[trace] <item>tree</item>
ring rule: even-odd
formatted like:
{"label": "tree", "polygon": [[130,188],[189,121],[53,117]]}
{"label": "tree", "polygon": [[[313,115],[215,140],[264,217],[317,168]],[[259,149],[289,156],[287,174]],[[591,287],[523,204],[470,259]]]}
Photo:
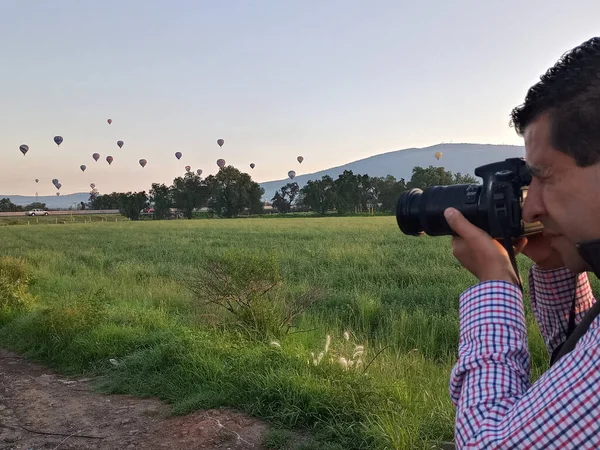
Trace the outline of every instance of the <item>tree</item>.
{"label": "tree", "polygon": [[45,203],[37,202],[32,202],[32,203],[25,206],[24,209],[27,211],[35,209],[45,210],[47,207]]}
{"label": "tree", "polygon": [[12,201],[8,198],[4,198],[0,199],[0,212],[16,212],[23,211],[23,207],[15,204],[11,202]]}
{"label": "tree", "polygon": [[94,188],[90,192],[90,196],[88,202],[88,204],[89,208],[93,209],[97,209],[93,206],[96,199],[99,195],[98,189]]}
{"label": "tree", "polygon": [[381,210],[386,211],[395,212],[396,205],[399,197],[407,188],[404,178],[402,177],[398,182],[395,177],[389,175],[385,177],[374,178],[374,182],[377,187],[377,200],[380,206]]}
{"label": "tree", "polygon": [[273,208],[275,208],[278,212],[282,213],[286,213],[290,212],[291,208],[291,205],[289,201],[281,194],[279,190],[278,189],[275,193],[274,197],[271,199]]}
{"label": "tree", "polygon": [[[103,210],[120,209],[120,194],[115,192],[109,194],[99,195],[95,196],[92,201],[92,209],[97,210]],[[92,198],[92,195],[89,197]]]}
{"label": "tree", "polygon": [[218,175],[211,175],[206,178],[205,182],[209,189],[210,195],[210,199],[208,205],[218,216],[225,217],[235,217],[247,208],[250,212],[254,211],[261,210],[259,204],[264,191],[257,183],[253,182],[250,176],[231,166],[227,166],[219,170]]}
{"label": "tree", "polygon": [[143,191],[133,193],[131,192],[119,194],[119,210],[121,214],[133,220],[139,220],[142,210],[148,206],[148,198],[146,193]]}
{"label": "tree", "polygon": [[292,182],[285,185],[281,188],[281,193],[282,197],[288,201],[291,207],[293,206],[296,199],[299,193],[299,186],[296,182]]}
{"label": "tree", "polygon": [[455,174],[454,175],[454,184],[478,184],[479,182],[474,176],[467,174],[463,175],[459,172]]}
{"label": "tree", "polygon": [[412,176],[407,186],[408,189],[418,188],[423,189],[435,185],[450,185],[454,184],[454,178],[452,172],[446,170],[442,167],[435,167],[431,165],[427,168],[416,166],[413,169]]}
{"label": "tree", "polygon": [[175,207],[183,213],[186,218],[191,219],[193,215],[193,209],[200,208],[207,204],[209,197],[209,189],[197,174],[190,172],[181,177],[175,178],[171,187],[171,194]]}
{"label": "tree", "polygon": [[343,214],[350,212],[357,209],[361,202],[361,194],[360,175],[354,175],[352,171],[346,170],[334,181],[336,194],[335,199],[335,206],[338,213]]}
{"label": "tree", "polygon": [[309,180],[305,186],[300,191],[302,195],[303,204],[317,213],[326,214],[328,210],[334,207],[335,203],[336,192],[333,179],[330,176],[326,175],[320,180]]}
{"label": "tree", "polygon": [[165,219],[169,215],[170,209],[173,204],[172,191],[169,187],[164,184],[153,183],[150,192],[150,199],[154,205],[154,212],[153,214],[155,219]]}

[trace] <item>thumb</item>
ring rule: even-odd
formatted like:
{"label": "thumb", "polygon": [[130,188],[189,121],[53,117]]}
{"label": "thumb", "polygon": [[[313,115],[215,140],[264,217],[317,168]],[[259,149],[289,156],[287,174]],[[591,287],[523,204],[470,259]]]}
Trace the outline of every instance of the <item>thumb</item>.
{"label": "thumb", "polygon": [[485,232],[474,225],[465,218],[460,211],[451,207],[444,210],[444,216],[450,227],[460,236],[466,239],[481,238],[482,234],[485,235]]}

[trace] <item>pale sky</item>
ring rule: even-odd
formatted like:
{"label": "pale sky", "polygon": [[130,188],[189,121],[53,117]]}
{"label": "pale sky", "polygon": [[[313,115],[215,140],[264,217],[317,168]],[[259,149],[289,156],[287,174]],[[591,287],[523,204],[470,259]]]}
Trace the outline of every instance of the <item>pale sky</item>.
{"label": "pale sky", "polygon": [[[600,32],[600,1],[553,1],[253,0],[163,0],[0,0],[0,194],[52,195],[55,191],[50,179],[59,178],[63,194],[86,191],[93,181],[101,192],[149,190],[152,182],[172,183],[173,178],[184,173],[184,165],[204,169],[204,175],[216,172],[218,157],[250,173],[257,182],[284,178],[291,168],[301,175],[387,151],[452,142],[523,144],[508,125],[510,109],[522,102],[528,87],[566,51]],[[21,143],[31,148],[25,157],[19,151]],[[65,139],[59,148],[53,141],[55,134]],[[140,157],[149,160],[144,170],[137,164]],[[94,163],[91,154],[100,152],[101,160]],[[215,142],[220,137],[226,141],[221,150]],[[111,167],[105,161],[106,155],[115,157]],[[115,143],[120,138],[126,143],[120,150]],[[174,157],[176,150],[184,154],[180,161]],[[296,160],[298,154],[306,158],[301,165]],[[80,164],[87,164],[87,172],[80,172]]]}

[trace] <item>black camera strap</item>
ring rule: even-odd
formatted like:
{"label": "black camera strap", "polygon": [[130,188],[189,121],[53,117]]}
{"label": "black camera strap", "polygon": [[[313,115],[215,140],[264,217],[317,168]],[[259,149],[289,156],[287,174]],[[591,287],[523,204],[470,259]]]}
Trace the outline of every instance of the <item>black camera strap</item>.
{"label": "black camera strap", "polygon": [[502,225],[503,235],[503,240],[502,244],[507,252],[512,266],[514,271],[517,278],[519,288],[523,293],[523,287],[522,282],[518,268],[516,258],[508,224],[504,223]]}

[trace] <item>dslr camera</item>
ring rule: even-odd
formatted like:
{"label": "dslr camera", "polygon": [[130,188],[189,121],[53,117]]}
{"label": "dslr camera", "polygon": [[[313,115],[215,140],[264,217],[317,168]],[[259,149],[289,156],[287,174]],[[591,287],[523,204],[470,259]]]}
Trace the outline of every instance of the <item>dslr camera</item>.
{"label": "dslr camera", "polygon": [[493,238],[516,238],[540,233],[543,228],[541,222],[527,223],[522,220],[522,207],[532,177],[523,158],[509,158],[505,160],[477,167],[474,174],[483,180],[483,184],[467,184],[444,186],[432,186],[425,189],[413,189],[403,192],[397,201],[396,217],[399,228],[404,234],[418,236],[425,234],[432,236],[456,235],[447,222],[443,214],[446,208],[453,207],[460,211],[471,223],[484,230]]}

